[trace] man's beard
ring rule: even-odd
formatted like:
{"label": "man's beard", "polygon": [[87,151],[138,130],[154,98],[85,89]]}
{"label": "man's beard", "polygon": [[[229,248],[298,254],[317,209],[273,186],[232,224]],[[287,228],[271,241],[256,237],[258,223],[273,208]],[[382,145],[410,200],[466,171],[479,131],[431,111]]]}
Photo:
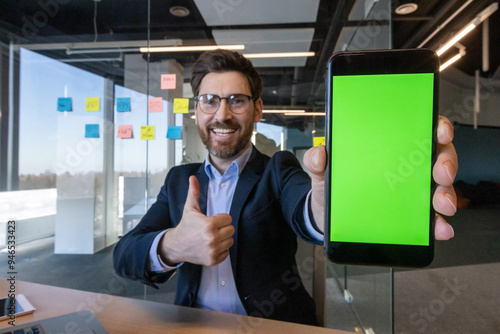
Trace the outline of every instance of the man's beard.
{"label": "man's beard", "polygon": [[210,124],[203,130],[198,126],[198,131],[201,139],[203,143],[206,147],[210,154],[217,158],[224,159],[231,158],[237,155],[246,147],[250,140],[253,132],[253,127],[248,126],[247,128],[243,129],[238,126],[236,127],[242,131],[240,137],[234,142],[222,143],[214,140],[212,141],[210,136],[212,128],[224,128],[233,127],[229,122],[227,123],[215,122]]}

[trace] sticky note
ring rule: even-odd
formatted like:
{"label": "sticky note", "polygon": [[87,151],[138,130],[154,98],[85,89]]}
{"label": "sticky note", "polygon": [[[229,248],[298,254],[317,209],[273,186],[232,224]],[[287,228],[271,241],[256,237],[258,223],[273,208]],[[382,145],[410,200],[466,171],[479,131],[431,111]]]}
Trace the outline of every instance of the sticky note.
{"label": "sticky note", "polygon": [[167,133],[167,138],[170,139],[182,139],[182,126],[168,126]]}
{"label": "sticky note", "polygon": [[175,89],[176,87],[176,74],[162,74],[161,77],[161,88],[162,90]]}
{"label": "sticky note", "polygon": [[313,146],[316,146],[325,145],[325,137],[313,137]]}
{"label": "sticky note", "polygon": [[163,100],[161,97],[158,97],[154,98],[149,98],[148,101],[149,112],[162,112],[163,110]]}
{"label": "sticky note", "polygon": [[116,101],[116,108],[117,112],[130,112],[131,110],[131,99],[129,98],[117,98]]}
{"label": "sticky note", "polygon": [[70,98],[58,98],[57,109],[57,111],[72,111],[72,99]]}
{"label": "sticky note", "polygon": [[132,138],[132,125],[119,125],[118,128],[117,134],[117,138]]}
{"label": "sticky note", "polygon": [[189,99],[187,98],[174,98],[174,102],[173,111],[175,113],[188,113],[189,109]]}
{"label": "sticky note", "polygon": [[87,97],[86,100],[86,111],[99,111],[100,109],[100,104],[99,97]]}
{"label": "sticky note", "polygon": [[86,124],[85,127],[85,138],[99,138],[99,124]]}
{"label": "sticky note", "polygon": [[154,140],[155,136],[154,135],[154,126],[141,126],[141,140]]}

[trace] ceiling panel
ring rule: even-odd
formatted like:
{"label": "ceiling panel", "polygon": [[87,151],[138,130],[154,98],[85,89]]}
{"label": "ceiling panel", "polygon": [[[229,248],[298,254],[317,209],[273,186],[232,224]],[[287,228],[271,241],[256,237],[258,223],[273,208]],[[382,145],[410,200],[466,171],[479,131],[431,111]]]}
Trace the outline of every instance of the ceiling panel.
{"label": "ceiling panel", "polygon": [[377,33],[376,35],[373,34],[374,28],[370,26],[350,27],[346,27],[342,28],[340,35],[335,46],[335,52],[340,51],[350,51],[376,49],[390,49],[390,27],[387,25],[377,25],[376,29]]}
{"label": "ceiling panel", "polygon": [[[224,30],[213,29],[212,33],[216,42],[218,45],[231,44],[245,44],[245,49],[241,53],[262,53],[285,52],[306,52],[310,51],[311,44],[314,33],[314,28],[297,28],[293,29],[238,29],[237,31],[224,29]],[[276,58],[252,59],[252,63],[257,67],[278,67],[305,66],[307,57],[297,57],[295,58]]]}
{"label": "ceiling panel", "polygon": [[217,0],[210,1],[204,0],[194,0],[205,21],[208,26],[243,25],[268,24],[276,24],[285,23],[289,24],[315,22],[316,20],[320,0],[254,0],[250,1],[238,0],[223,1]]}

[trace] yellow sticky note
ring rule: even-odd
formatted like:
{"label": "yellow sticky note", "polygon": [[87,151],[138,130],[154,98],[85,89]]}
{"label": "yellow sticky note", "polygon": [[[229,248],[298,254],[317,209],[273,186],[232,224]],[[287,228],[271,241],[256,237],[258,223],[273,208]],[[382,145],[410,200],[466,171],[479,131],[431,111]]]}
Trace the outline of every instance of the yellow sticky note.
{"label": "yellow sticky note", "polygon": [[100,101],[99,97],[87,97],[86,100],[86,111],[99,111],[100,109]]}
{"label": "yellow sticky note", "polygon": [[154,126],[141,126],[141,140],[153,140],[155,139],[154,132]]}
{"label": "yellow sticky note", "polygon": [[313,137],[313,146],[316,146],[325,145],[325,137]]}
{"label": "yellow sticky note", "polygon": [[175,113],[188,113],[189,109],[189,99],[187,98],[174,98],[174,102],[173,111]]}

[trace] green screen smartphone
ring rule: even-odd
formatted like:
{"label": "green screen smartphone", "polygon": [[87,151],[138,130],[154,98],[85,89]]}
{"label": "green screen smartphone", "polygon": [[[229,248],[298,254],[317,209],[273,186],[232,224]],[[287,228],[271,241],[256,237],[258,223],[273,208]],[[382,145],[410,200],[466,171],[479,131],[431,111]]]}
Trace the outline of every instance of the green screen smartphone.
{"label": "green screen smartphone", "polygon": [[325,196],[325,244],[328,258],[336,263],[398,267],[424,267],[432,262],[434,251],[434,225],[435,213],[432,206],[433,191],[432,168],[435,160],[438,95],[439,60],[435,52],[425,49],[350,52],[335,53],[328,62],[326,145],[328,159],[326,173]]}

